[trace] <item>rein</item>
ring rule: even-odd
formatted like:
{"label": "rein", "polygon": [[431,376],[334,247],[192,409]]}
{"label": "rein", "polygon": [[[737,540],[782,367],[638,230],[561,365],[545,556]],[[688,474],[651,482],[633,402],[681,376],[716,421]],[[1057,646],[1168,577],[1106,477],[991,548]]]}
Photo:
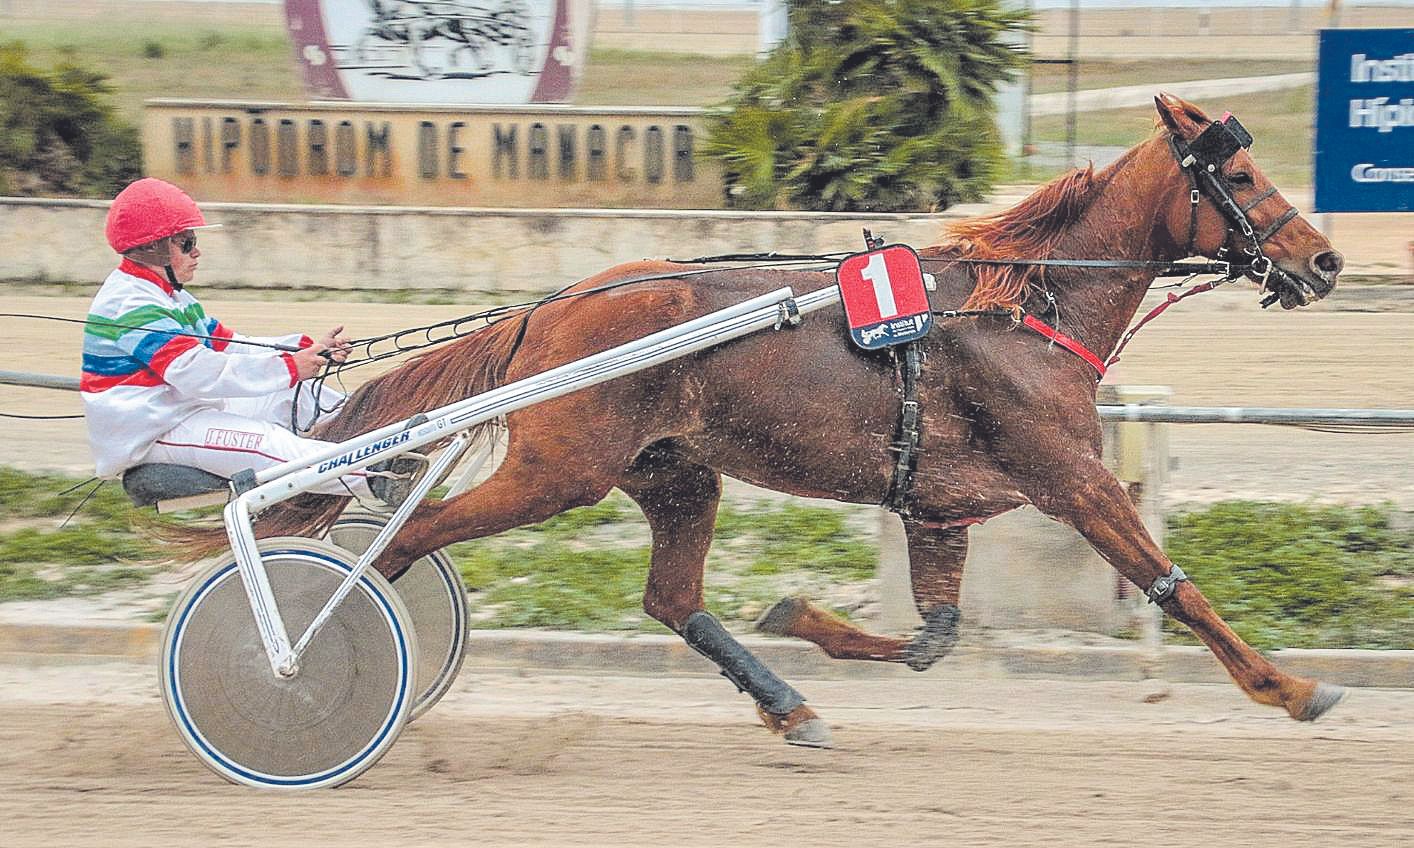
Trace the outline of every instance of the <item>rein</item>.
{"label": "rein", "polygon": [[[1126,268],[1139,270],[1154,271],[1156,277],[1183,277],[1205,275],[1218,275],[1235,279],[1250,269],[1250,265],[1237,265],[1227,260],[1210,260],[1199,262],[1188,260],[1167,261],[1155,260],[1079,259],[985,259],[961,257],[930,257],[926,261],[976,265],[1011,266],[1015,265],[1075,268]],[[767,252],[751,254],[721,254],[681,260],[669,259],[665,261],[689,264],[705,264],[744,261],[760,262],[762,265],[744,267],[770,267],[774,262],[825,261],[837,262],[851,254],[843,253],[786,255]]]}
{"label": "rein", "polygon": [[223,341],[229,344],[239,344],[270,349],[283,352],[298,352],[300,348],[293,346],[201,334],[185,331],[149,328],[144,326],[129,325],[107,321],[88,319],[74,319],[48,315],[19,313],[0,313],[0,318],[17,318],[41,320],[129,330],[134,330],[176,337],[185,337],[201,340]]}

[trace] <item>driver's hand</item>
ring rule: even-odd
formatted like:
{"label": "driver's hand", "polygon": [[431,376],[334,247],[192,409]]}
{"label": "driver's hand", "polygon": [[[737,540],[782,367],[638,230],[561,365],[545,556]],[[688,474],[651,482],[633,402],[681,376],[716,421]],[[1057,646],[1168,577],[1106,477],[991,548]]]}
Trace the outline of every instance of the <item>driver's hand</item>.
{"label": "driver's hand", "polygon": [[330,330],[325,336],[318,340],[318,344],[323,346],[329,353],[329,359],[336,363],[342,363],[346,361],[350,352],[350,340],[343,335],[344,326],[340,325]]}
{"label": "driver's hand", "polygon": [[290,353],[296,367],[298,378],[301,381],[309,379],[318,375],[328,361],[323,354],[327,348],[324,344],[317,342],[312,345],[294,352]]}

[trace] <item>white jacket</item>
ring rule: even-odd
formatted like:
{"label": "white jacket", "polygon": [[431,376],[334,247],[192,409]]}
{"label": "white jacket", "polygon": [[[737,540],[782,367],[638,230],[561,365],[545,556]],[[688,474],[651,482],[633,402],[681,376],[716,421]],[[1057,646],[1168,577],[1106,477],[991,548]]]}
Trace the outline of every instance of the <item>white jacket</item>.
{"label": "white jacket", "polygon": [[[174,289],[160,273],[126,259],[104,282],[90,308],[84,339],[81,388],[96,473],[101,477],[112,477],[141,462],[155,440],[197,411],[220,407],[224,398],[261,396],[288,388],[298,382],[298,372],[291,354],[237,342],[250,341],[306,348],[313,341],[304,335],[265,338],[240,336],[206,314],[200,303],[187,291]],[[174,332],[213,337],[203,340]]]}

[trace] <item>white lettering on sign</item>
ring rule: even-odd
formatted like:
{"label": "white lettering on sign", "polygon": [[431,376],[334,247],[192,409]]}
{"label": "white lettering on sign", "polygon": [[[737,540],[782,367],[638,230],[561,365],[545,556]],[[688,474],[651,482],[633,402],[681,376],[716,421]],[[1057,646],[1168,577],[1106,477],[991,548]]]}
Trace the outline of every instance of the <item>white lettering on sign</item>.
{"label": "white lettering on sign", "polygon": [[1381,133],[1387,133],[1398,127],[1414,127],[1414,98],[1403,98],[1397,103],[1391,103],[1386,96],[1368,99],[1354,99],[1350,101],[1349,124],[1350,128],[1376,128]]}
{"label": "white lettering on sign", "polygon": [[871,281],[879,313],[881,318],[886,318],[897,314],[898,310],[893,295],[892,284],[883,255],[878,252],[870,257],[869,262],[861,272],[862,278]]}
{"label": "white lettering on sign", "polygon": [[1372,82],[1381,83],[1414,81],[1414,53],[1401,54],[1389,59],[1368,59],[1364,53],[1351,55],[1351,70],[1350,81],[1354,83],[1365,83]]}
{"label": "white lettering on sign", "polygon": [[1351,176],[1354,181],[1364,183],[1387,182],[1414,183],[1414,167],[1377,167],[1368,163],[1362,163],[1354,166],[1351,171]]}

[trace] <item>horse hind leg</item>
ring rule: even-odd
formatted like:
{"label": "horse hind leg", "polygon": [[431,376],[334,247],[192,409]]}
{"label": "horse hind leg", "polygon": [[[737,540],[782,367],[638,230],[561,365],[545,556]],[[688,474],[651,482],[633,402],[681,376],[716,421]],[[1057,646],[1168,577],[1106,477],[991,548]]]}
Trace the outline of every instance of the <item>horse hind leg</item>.
{"label": "horse hind leg", "polygon": [[910,639],[871,634],[799,597],[786,598],[776,604],[757,621],[756,628],[762,632],[804,639],[817,645],[833,658],[905,663],[916,671],[926,670],[948,653],[957,642],[960,613],[958,605],[962,571],[968,547],[967,527],[932,529],[918,522],[905,520],[912,590],[916,607],[924,624]]}
{"label": "horse hind leg", "polygon": [[763,722],[791,744],[810,747],[832,747],[830,732],[824,721],[804,702],[804,698],[739,643],[705,607],[703,583],[705,560],[713,535],[721,488],[720,475],[710,468],[686,462],[664,447],[653,447],[643,453],[619,485],[642,509],[652,532],[651,563],[643,600],[644,611],[679,634],[689,646],[715,663],[725,677],[753,698]]}

